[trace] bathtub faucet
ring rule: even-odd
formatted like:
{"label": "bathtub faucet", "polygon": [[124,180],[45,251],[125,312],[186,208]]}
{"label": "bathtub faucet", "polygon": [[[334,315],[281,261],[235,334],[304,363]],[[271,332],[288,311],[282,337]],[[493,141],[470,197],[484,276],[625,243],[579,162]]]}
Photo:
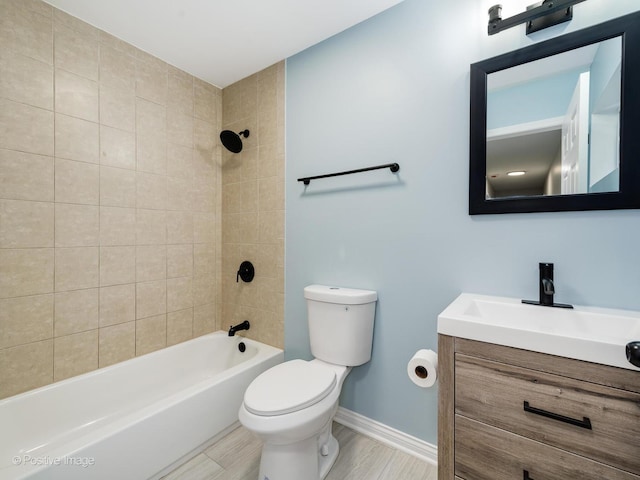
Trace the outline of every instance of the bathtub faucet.
{"label": "bathtub faucet", "polygon": [[234,336],[237,331],[246,330],[250,329],[250,324],[248,320],[245,320],[245,321],[235,326],[230,326],[228,333],[229,336]]}

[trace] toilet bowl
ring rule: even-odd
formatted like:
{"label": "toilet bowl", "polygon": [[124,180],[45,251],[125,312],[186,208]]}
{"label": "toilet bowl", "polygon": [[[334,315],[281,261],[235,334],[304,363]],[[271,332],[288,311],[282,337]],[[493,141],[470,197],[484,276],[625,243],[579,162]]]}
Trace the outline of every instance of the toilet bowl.
{"label": "toilet bowl", "polygon": [[[325,477],[338,454],[338,444],[331,432],[331,424],[338,407],[338,401],[343,381],[351,368],[327,364],[316,359],[310,361],[294,360],[280,364],[266,372],[249,386],[239,413],[240,422],[262,440],[263,446],[259,479],[304,480],[317,480]],[[309,472],[317,472],[317,476],[309,476]]]}
{"label": "toilet bowl", "polygon": [[370,358],[374,316],[377,293],[373,291],[337,288],[314,285],[305,288],[308,309],[311,349],[316,358],[310,361],[295,359],[275,366],[258,376],[247,389],[239,413],[239,421],[262,440],[263,446],[258,480],[323,480],[330,470],[339,452],[339,444],[331,432],[332,422],[338,407],[338,402],[343,383],[352,367],[368,362]]}

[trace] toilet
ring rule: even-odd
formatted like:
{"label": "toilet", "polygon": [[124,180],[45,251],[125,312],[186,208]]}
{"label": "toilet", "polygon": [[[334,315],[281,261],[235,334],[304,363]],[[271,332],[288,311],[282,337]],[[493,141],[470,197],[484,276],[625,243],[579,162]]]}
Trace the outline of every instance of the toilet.
{"label": "toilet", "polygon": [[311,352],[315,358],[309,361],[295,359],[277,365],[258,376],[247,388],[238,414],[241,424],[260,438],[263,444],[258,480],[323,480],[335,461],[339,450],[338,443],[331,431],[332,420],[337,410],[339,397],[344,380],[354,366],[362,365],[370,360],[377,292],[373,291],[318,285],[311,285],[304,288],[304,296],[306,300]]}

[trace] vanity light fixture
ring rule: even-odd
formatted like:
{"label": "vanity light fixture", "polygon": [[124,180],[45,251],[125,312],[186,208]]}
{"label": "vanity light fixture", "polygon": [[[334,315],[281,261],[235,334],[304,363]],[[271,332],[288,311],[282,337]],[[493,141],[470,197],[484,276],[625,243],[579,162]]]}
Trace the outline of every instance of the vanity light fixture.
{"label": "vanity light fixture", "polygon": [[492,6],[489,10],[488,35],[492,35],[501,31],[526,22],[526,35],[530,34],[548,27],[572,20],[573,10],[572,6],[586,0],[544,0],[540,3],[527,7],[527,11],[503,20],[501,11],[503,6],[499,4]]}
{"label": "vanity light fixture", "polygon": [[511,172],[507,172],[507,176],[521,176],[526,174],[526,171],[509,171]]}

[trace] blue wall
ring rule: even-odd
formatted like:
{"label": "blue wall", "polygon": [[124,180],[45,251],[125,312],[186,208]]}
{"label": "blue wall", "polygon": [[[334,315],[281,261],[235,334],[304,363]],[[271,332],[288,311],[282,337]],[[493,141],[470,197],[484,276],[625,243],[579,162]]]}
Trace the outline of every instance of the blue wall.
{"label": "blue wall", "polygon": [[[590,69],[584,67],[568,72],[564,72],[560,74],[511,87],[489,92],[487,104],[487,129],[492,129],[510,126],[558,117],[563,117],[566,113],[581,73]],[[519,108],[514,108],[515,104]]]}
{"label": "blue wall", "polygon": [[621,58],[620,51],[622,44],[620,37],[617,37],[602,43],[595,57],[591,68],[590,89],[590,112],[595,110],[598,100],[607,86],[614,73],[620,65]]}
{"label": "blue wall", "polygon": [[[406,377],[406,363],[417,349],[437,347],[436,317],[461,291],[532,298],[537,295],[538,261],[555,262],[557,298],[560,302],[640,310],[640,211],[572,212],[475,216],[467,215],[468,186],[469,64],[474,62],[640,9],[637,0],[594,0],[576,5],[572,22],[526,37],[523,25],[490,37],[486,36],[487,10],[495,1],[459,0],[443,3],[409,0],[287,60],[286,115],[286,273],[285,348],[287,358],[310,358],[303,286],[317,282],[379,291],[372,362],[354,369],[344,385],[341,406],[435,444],[437,428],[437,389],[419,389]],[[386,170],[313,182],[306,188],[296,178],[397,161],[402,167],[397,177]],[[526,0],[518,7],[504,17],[524,11]]]}

